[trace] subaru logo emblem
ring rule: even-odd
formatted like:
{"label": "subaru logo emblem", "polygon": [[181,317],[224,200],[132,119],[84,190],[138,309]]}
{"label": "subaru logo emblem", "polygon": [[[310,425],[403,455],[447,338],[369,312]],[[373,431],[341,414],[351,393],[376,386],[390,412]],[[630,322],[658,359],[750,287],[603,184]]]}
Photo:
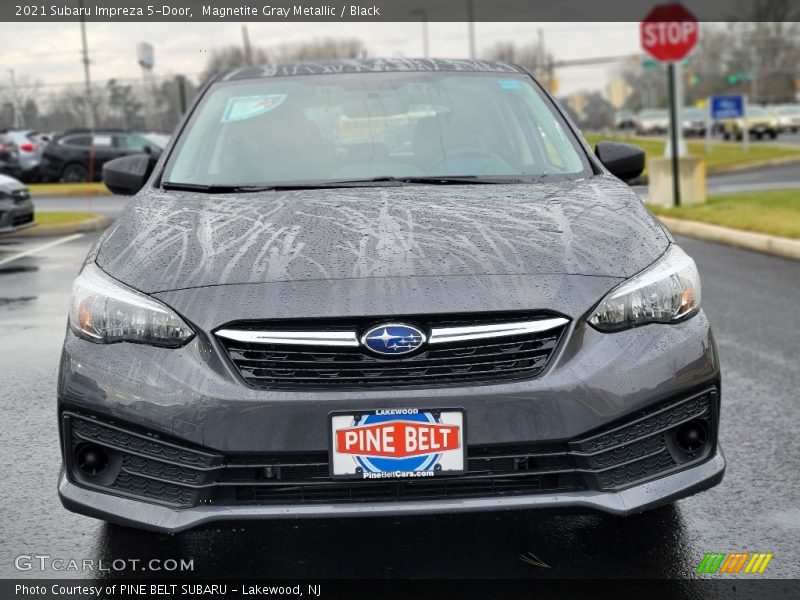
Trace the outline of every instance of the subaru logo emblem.
{"label": "subaru logo emblem", "polygon": [[361,338],[362,345],[376,354],[387,355],[401,355],[413,352],[421,347],[426,342],[426,336],[422,331],[410,325],[388,323],[372,327]]}

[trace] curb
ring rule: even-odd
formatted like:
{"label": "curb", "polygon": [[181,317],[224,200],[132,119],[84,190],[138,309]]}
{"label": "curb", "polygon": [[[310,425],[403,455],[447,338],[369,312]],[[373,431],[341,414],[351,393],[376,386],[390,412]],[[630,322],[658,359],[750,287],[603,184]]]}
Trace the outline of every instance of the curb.
{"label": "curb", "polygon": [[61,191],[56,191],[37,189],[28,187],[32,199],[52,197],[78,197],[101,196],[109,196],[113,195],[107,188],[102,190],[100,189],[68,189]]}
{"label": "curb", "polygon": [[14,237],[43,237],[67,235],[74,233],[101,230],[107,228],[111,221],[108,217],[102,215],[91,213],[87,213],[88,218],[77,222],[60,224],[46,225],[37,225],[9,233],[2,236],[6,239]]}
{"label": "curb", "polygon": [[699,222],[659,216],[659,220],[674,234],[683,235],[765,253],[796,260],[800,260],[800,240],[793,239],[752,232]]}
{"label": "curb", "polygon": [[790,156],[770,158],[752,162],[729,165],[725,165],[707,171],[707,176],[710,177],[714,175],[722,174],[741,171],[753,170],[764,167],[800,163],[800,155],[795,156]]}

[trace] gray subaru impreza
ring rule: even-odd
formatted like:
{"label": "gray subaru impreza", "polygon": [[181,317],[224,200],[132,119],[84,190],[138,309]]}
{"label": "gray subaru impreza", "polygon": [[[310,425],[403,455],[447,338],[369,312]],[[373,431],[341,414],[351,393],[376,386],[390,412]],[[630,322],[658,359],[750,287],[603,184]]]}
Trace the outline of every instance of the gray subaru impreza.
{"label": "gray subaru impreza", "polygon": [[390,515],[525,508],[577,508],[627,515],[660,506],[720,483],[726,466],[718,441],[720,369],[694,263],[625,183],[642,173],[644,154],[633,146],[600,142],[592,152],[557,103],[523,68],[503,62],[372,59],[241,68],[207,83],[161,156],[128,156],[106,164],[103,177],[111,191],[136,196],[91,250],[74,288],[58,383],[58,410],[63,458],[58,494],[67,509],[129,526],[172,532],[214,521],[297,517]]}

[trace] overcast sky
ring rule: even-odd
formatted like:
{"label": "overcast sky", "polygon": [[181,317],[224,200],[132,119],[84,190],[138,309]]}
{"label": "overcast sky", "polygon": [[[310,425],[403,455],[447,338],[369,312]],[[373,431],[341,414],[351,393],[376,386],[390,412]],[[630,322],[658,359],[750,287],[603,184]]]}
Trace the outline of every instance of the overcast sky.
{"label": "overcast sky", "polygon": [[[156,62],[154,74],[163,76],[179,73],[195,76],[204,69],[209,54],[202,52],[233,44],[241,44],[241,23],[87,23],[92,79],[102,82],[111,77],[132,78],[141,76],[134,49],[139,41],[148,41],[154,45]],[[80,31],[78,23],[41,23],[19,24],[2,23],[0,27],[0,63],[5,67],[0,74],[0,85],[7,85],[9,76],[7,69],[14,68],[18,83],[38,81],[48,84],[83,81],[80,59]],[[639,52],[638,23],[477,23],[475,27],[478,52],[500,41],[512,41],[521,46],[537,41],[537,27],[543,28],[547,50],[558,59],[569,59],[624,55]],[[365,43],[371,56],[414,57],[423,55],[421,25],[417,23],[273,23],[247,23],[252,44],[264,47],[326,37],[356,37]],[[467,23],[430,23],[430,54],[435,57],[459,58],[468,56]],[[603,90],[607,81],[608,67],[569,67],[556,72],[560,83],[559,95],[582,89]]]}

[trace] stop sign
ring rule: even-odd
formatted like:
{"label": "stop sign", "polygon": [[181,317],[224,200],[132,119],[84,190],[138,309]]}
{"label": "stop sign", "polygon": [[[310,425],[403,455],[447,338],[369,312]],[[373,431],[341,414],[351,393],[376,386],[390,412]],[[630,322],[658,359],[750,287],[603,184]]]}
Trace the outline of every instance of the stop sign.
{"label": "stop sign", "polygon": [[665,4],[655,6],[640,25],[641,42],[642,48],[654,58],[660,61],[680,61],[689,53],[696,44],[698,39],[698,24],[693,14],[679,4]]}

